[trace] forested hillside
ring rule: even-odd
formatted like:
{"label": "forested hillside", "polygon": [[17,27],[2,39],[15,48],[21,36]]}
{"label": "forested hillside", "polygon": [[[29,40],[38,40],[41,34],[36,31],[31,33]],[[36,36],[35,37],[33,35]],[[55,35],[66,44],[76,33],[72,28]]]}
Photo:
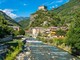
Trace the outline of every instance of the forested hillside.
{"label": "forested hillside", "polygon": [[[7,36],[8,35],[15,35],[19,34],[18,31],[14,31],[14,29],[8,26],[19,26],[20,28],[20,24],[19,24],[11,18],[4,13],[5,12],[0,11],[0,38],[3,38]],[[21,28],[20,31],[22,30]]]}
{"label": "forested hillside", "polygon": [[20,25],[10,17],[4,13],[5,12],[0,11],[0,17],[5,18],[3,19],[7,21],[9,25]]}
{"label": "forested hillside", "polygon": [[69,24],[69,31],[67,33],[66,40],[65,44],[66,42],[66,45],[71,46],[71,51],[73,55],[79,55],[80,57],[80,0],[70,0],[69,2],[54,10],[54,13],[55,11],[58,15],[58,17],[59,15],[64,24],[67,24],[65,23]]}
{"label": "forested hillside", "polygon": [[[36,13],[33,14],[32,15],[31,17],[33,17],[30,22],[31,22],[31,25],[30,25],[31,27],[36,27],[37,26],[37,27],[50,27],[50,26],[59,26],[60,24],[59,22],[61,22],[61,21],[58,15],[55,13],[51,11],[43,11],[43,10],[38,10]],[[36,15],[36,16],[35,15]],[[34,17],[35,16],[35,17]]]}
{"label": "forested hillside", "polygon": [[22,27],[23,29],[27,29],[29,25],[30,21],[30,18],[25,18],[27,19],[24,19],[18,22]]}
{"label": "forested hillside", "polygon": [[75,17],[74,18],[75,14],[75,13],[79,13],[76,11],[80,11],[80,0],[70,0],[69,2],[54,10],[54,12],[55,12],[60,16],[62,21],[63,21],[64,24],[68,24],[72,22],[73,21]]}
{"label": "forested hillside", "polygon": [[64,15],[62,16],[66,15],[69,15],[70,14],[76,10],[80,11],[80,0],[70,0],[69,2],[65,4],[54,10],[56,12],[59,14]]}
{"label": "forested hillside", "polygon": [[32,16],[36,15],[36,17],[33,17],[35,18],[31,20],[35,20],[31,22],[30,26],[34,27],[39,26],[39,27],[43,27],[47,26],[45,27],[54,26],[69,26],[72,21],[73,21],[75,17],[74,18],[75,14],[75,13],[79,13],[76,11],[80,11],[80,0],[70,0],[69,2],[56,9],[55,9],[52,11],[43,11],[39,10],[33,14],[32,15]]}
{"label": "forested hillside", "polygon": [[13,19],[16,20],[14,21],[20,22],[20,21],[29,19],[29,17],[17,17]]}

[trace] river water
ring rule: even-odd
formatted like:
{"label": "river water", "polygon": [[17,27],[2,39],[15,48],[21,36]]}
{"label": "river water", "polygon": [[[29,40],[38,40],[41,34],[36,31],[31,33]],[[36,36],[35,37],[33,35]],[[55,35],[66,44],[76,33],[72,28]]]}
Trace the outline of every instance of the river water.
{"label": "river water", "polygon": [[80,60],[80,59],[78,59],[71,55],[67,52],[54,46],[50,46],[46,44],[43,43],[43,42],[35,40],[36,39],[28,39],[26,40],[27,44],[26,42],[27,48],[27,50],[28,48],[30,52],[29,56],[25,56],[24,59],[25,60]]}

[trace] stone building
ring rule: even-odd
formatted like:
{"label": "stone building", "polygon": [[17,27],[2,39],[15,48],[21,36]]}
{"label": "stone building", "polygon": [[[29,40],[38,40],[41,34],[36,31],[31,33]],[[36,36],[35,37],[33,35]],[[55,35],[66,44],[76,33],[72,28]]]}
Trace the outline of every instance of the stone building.
{"label": "stone building", "polygon": [[34,27],[36,28],[32,28],[32,37],[35,38],[37,37],[39,33],[42,33],[46,30],[44,28],[40,27]]}
{"label": "stone building", "polygon": [[42,10],[46,11],[47,9],[47,7],[45,6],[40,6],[39,5],[38,10]]}

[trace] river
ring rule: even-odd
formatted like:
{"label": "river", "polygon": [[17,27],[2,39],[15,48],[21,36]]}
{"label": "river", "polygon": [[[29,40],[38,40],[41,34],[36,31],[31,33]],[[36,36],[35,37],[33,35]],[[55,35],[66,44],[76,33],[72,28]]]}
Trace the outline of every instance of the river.
{"label": "river", "polygon": [[[46,44],[45,45],[42,41],[38,41],[34,39],[26,39],[26,50],[27,48],[26,57],[25,55],[24,60],[80,60],[71,55],[67,52],[54,46],[50,46]],[[29,52],[30,52],[30,53],[29,54]]]}

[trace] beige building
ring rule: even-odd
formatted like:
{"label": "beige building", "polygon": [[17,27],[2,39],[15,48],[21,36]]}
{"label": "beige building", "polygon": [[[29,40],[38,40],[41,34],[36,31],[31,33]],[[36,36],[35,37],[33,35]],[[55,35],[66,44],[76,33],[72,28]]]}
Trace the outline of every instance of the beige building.
{"label": "beige building", "polygon": [[32,37],[35,38],[40,34],[38,33],[40,33],[45,36],[57,37],[56,32],[57,30],[61,29],[65,31],[68,29],[65,27],[57,27],[51,26],[53,27],[46,28],[40,27],[36,27],[31,29],[32,33]]}
{"label": "beige building", "polygon": [[40,27],[34,27],[36,28],[32,28],[32,37],[35,38],[37,37],[39,33],[42,33],[46,30],[44,28]]}
{"label": "beige building", "polygon": [[42,10],[46,11],[47,9],[47,7],[45,6],[39,6],[38,10]]}
{"label": "beige building", "polygon": [[32,37],[35,38],[38,36],[39,30],[40,29],[33,28],[32,31]]}

